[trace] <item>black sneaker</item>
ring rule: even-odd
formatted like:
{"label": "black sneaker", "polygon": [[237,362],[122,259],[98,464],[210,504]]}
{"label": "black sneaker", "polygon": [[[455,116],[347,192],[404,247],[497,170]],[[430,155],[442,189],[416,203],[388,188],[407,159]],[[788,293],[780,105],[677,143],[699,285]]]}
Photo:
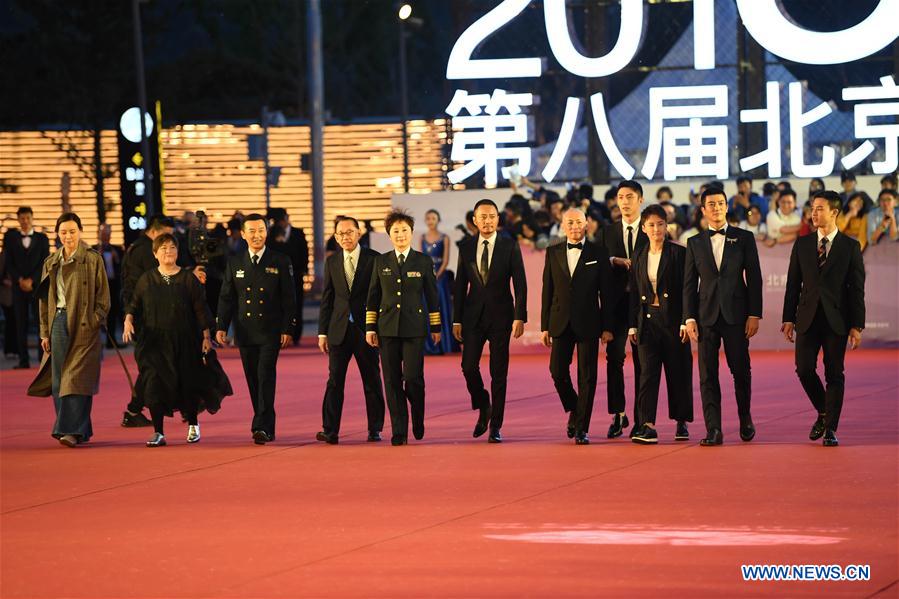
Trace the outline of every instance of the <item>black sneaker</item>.
{"label": "black sneaker", "polygon": [[123,427],[145,427],[152,426],[152,421],[144,416],[142,412],[138,412],[137,414],[132,414],[126,410],[123,415],[123,419],[121,425]]}
{"label": "black sneaker", "polygon": [[677,441],[682,441],[689,440],[689,432],[686,423],[683,421],[678,421],[675,435],[674,439]]}
{"label": "black sneaker", "polygon": [[658,435],[656,429],[644,425],[639,432],[632,437],[632,442],[639,444],[654,444],[658,443]]}

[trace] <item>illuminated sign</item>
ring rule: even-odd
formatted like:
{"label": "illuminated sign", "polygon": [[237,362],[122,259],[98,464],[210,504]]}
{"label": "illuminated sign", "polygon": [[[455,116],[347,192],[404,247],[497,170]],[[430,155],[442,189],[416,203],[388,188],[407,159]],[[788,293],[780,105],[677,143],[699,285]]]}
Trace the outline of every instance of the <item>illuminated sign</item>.
{"label": "illuminated sign", "polygon": [[126,244],[131,244],[146,227],[148,214],[162,212],[162,206],[160,188],[161,183],[158,144],[158,132],[155,121],[149,112],[144,114],[143,124],[150,151],[156,159],[152,161],[156,184],[154,197],[150,197],[147,190],[147,164],[141,145],[141,129],[140,108],[132,107],[123,112],[119,120],[118,139],[119,168],[122,204],[123,231]]}
{"label": "illuminated sign", "polygon": [[[728,118],[731,114],[727,84],[650,87],[648,129],[645,159],[638,171],[650,181],[658,175],[666,180],[702,176],[726,179],[730,174]],[[520,175],[530,174],[533,150],[528,144],[528,107],[540,103],[536,95],[495,89],[492,94],[472,94],[458,88],[445,111],[453,118],[454,137],[450,159],[463,164],[448,174],[450,183],[459,183],[482,171],[486,186],[496,185],[501,162],[516,161]],[[736,9],[747,31],[763,48],[785,60],[808,65],[844,64],[864,58],[892,44],[899,34],[899,0],[882,0],[863,21],[842,31],[818,32],[803,29],[782,12],[778,0],[736,0]],[[738,160],[742,171],[767,165],[769,178],[783,176],[782,149],[788,149],[790,171],[797,177],[823,177],[832,173],[838,161],[835,148],[822,144],[819,162],[808,162],[805,129],[834,111],[826,101],[806,108],[806,87],[798,81],[785,82],[787,101],[784,110],[788,123],[789,142],[784,144],[781,122],[781,82],[767,81],[764,107],[740,110],[736,117],[740,123],[756,123],[767,127],[766,149]],[[593,78],[609,76],[627,67],[639,51],[645,17],[643,0],[621,0],[621,24],[617,39],[605,56],[587,57],[572,35],[565,0],[543,0],[543,16],[550,48],[558,65],[576,76]],[[899,88],[892,76],[886,76],[876,85],[842,89],[842,100],[853,103],[854,138],[861,144],[839,160],[841,168],[852,169],[877,150],[873,141],[883,142],[884,160],[870,162],[874,174],[891,173],[899,167]],[[504,0],[465,29],[454,44],[447,62],[446,77],[451,80],[539,78],[545,70],[544,60],[538,57],[472,58],[486,40],[521,14],[532,0]],[[715,69],[715,0],[693,0],[693,68],[698,71]],[[601,92],[589,98],[595,133],[611,165],[623,177],[632,178],[638,170],[618,147],[609,124],[607,103]],[[568,97],[557,141],[540,175],[546,181],[553,181],[566,157],[584,111],[582,98]]]}

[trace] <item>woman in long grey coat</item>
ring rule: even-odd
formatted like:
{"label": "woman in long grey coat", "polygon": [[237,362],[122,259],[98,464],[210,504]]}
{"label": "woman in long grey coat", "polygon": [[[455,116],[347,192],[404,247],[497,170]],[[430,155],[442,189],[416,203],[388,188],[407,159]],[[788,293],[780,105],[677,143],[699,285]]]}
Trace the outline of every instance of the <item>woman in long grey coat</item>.
{"label": "woman in long grey coat", "polygon": [[92,435],[91,418],[92,397],[98,390],[102,352],[100,329],[105,322],[110,305],[109,286],[102,257],[81,241],[82,225],[79,217],[74,213],[64,213],[56,221],[56,231],[62,243],[62,248],[47,258],[44,264],[38,294],[40,298],[40,334],[42,347],[45,353],[38,375],[28,390],[29,395],[46,397],[53,395],[56,419],[51,435],[70,448],[88,441]]}

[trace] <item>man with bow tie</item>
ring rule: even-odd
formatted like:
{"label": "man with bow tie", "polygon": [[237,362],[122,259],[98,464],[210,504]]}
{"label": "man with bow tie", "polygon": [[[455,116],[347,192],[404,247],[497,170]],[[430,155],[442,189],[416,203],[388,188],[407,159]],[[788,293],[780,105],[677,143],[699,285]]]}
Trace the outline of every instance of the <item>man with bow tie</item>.
{"label": "man with bow tie", "polygon": [[[597,366],[600,337],[604,344],[614,339],[610,327],[610,306],[611,268],[608,253],[603,246],[586,240],[586,217],[580,209],[572,208],[563,213],[562,226],[566,236],[566,242],[549,247],[546,252],[542,291],[541,324],[542,344],[551,348],[550,372],[564,409],[568,414],[567,435],[579,445],[589,444],[589,429],[597,380]],[[578,361],[578,390],[574,389],[569,370],[575,347]]]}
{"label": "man with bow tie", "polygon": [[740,438],[746,443],[756,436],[751,414],[751,379],[749,339],[757,333],[762,313],[762,279],[755,237],[751,232],[727,225],[727,199],[721,185],[711,185],[701,195],[701,208],[710,228],[688,239],[685,269],[683,299],[686,330],[692,340],[698,342],[700,389],[707,436],[699,443],[703,446],[721,445],[723,441],[721,413],[721,391],[719,381],[719,350],[723,341],[727,364],[733,376],[740,426]]}
{"label": "man with bow tie", "polygon": [[330,256],[326,262],[319,317],[318,342],[320,350],[329,356],[329,375],[322,408],[322,429],[315,438],[329,444],[338,444],[347,370],[351,359],[355,358],[361,376],[366,406],[369,442],[380,442],[385,416],[385,401],[380,373],[379,352],[365,342],[365,315],[367,296],[375,259],[380,253],[359,245],[361,234],[357,220],[349,216],[338,216],[335,226],[335,239],[342,249]]}
{"label": "man with bow tie", "polygon": [[[30,358],[28,348],[28,338],[31,310],[36,321],[38,314],[37,298],[34,292],[40,280],[42,266],[49,253],[49,240],[46,235],[35,231],[33,227],[33,210],[26,205],[17,209],[17,218],[21,228],[8,230],[4,237],[3,247],[7,254],[6,269],[12,282],[12,302],[19,333],[17,337],[19,361],[15,369],[30,369]],[[42,350],[38,344],[38,363],[42,358]]]}

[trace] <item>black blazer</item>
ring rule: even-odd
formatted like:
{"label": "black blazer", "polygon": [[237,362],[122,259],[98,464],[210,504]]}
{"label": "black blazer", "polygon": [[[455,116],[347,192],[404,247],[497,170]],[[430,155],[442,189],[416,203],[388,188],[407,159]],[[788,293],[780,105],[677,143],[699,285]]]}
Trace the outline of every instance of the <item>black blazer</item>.
{"label": "black blazer", "polygon": [[374,258],[366,308],[366,332],[376,332],[381,336],[409,338],[426,336],[429,332],[441,332],[439,301],[433,262],[431,258],[420,252],[411,249],[401,269],[398,263],[395,251],[391,250]]}
{"label": "black blazer", "polygon": [[[604,225],[598,232],[596,243],[604,247],[610,257],[626,258],[626,252],[624,232],[621,222]],[[622,268],[611,268],[612,283],[610,305],[623,312],[628,309],[627,287],[629,280],[629,271]],[[638,223],[634,245],[634,252],[632,258],[637,256],[642,248],[648,244],[648,238]]]}
{"label": "black blazer", "polygon": [[865,312],[864,293],[865,271],[859,242],[837,231],[824,266],[819,272],[817,264],[818,235],[813,234],[798,238],[794,243],[790,259],[783,310],[783,322],[793,322],[800,333],[806,332],[813,323],[819,304],[823,309],[830,327],[836,334],[847,335],[850,328],[863,329],[865,324]]}
{"label": "black blazer", "polygon": [[286,242],[273,241],[275,239],[268,239],[266,244],[269,248],[287,256],[290,260],[293,267],[294,277],[298,282],[302,282],[302,276],[308,272],[309,247],[303,229],[297,227],[291,226],[290,236]]}
{"label": "black blazer", "polygon": [[552,337],[561,336],[569,325],[576,338],[585,339],[598,337],[603,330],[611,330],[612,308],[607,300],[611,295],[612,274],[608,254],[604,247],[585,239],[583,249],[573,275],[569,274],[567,259],[567,241],[550,247],[546,251],[543,279],[541,317],[541,331],[548,331]]}
{"label": "black blazer", "polygon": [[30,247],[26,249],[22,243],[22,235],[19,229],[9,229],[4,236],[3,248],[6,255],[6,270],[13,284],[13,289],[19,289],[18,284],[19,278],[29,278],[33,280],[35,290],[40,282],[43,262],[49,255],[49,240],[46,234],[33,231]]}
{"label": "black blazer", "polygon": [[[683,287],[686,252],[685,248],[666,239],[663,246],[657,274],[657,291],[663,326],[677,333],[683,321]],[[645,245],[637,254],[630,271],[632,293],[630,294],[629,327],[638,329],[638,336],[642,331],[647,307],[651,305],[653,300],[653,291],[648,274],[649,245]]]}
{"label": "black blazer", "polygon": [[[527,321],[527,283],[521,252],[517,241],[497,235],[486,283],[482,281],[477,260],[477,250],[481,240],[480,236],[469,237],[460,244],[454,289],[453,322],[462,324],[464,330],[475,327],[482,321],[490,329],[511,330],[513,320]],[[514,284],[514,303],[509,283]]]}
{"label": "black blazer", "polygon": [[334,346],[343,343],[351,314],[356,325],[364,330],[366,303],[374,259],[380,254],[373,250],[361,247],[351,290],[348,286],[344,266],[345,252],[341,248],[326,260],[324,271],[324,284],[321,299],[319,318],[318,335],[327,335],[328,342]]}
{"label": "black blazer", "polygon": [[732,226],[727,226],[720,272],[716,266],[708,229],[688,239],[687,247],[683,294],[684,320],[693,319],[704,325],[711,326],[716,322],[720,313],[728,324],[743,324],[749,316],[762,317],[762,277],[754,233]]}
{"label": "black blazer", "polygon": [[253,265],[248,251],[229,258],[226,267],[218,305],[217,330],[227,331],[233,321],[235,329],[235,339],[238,346],[254,346],[280,342],[280,335],[292,335],[296,322],[296,301],[292,265],[288,257],[271,249],[267,248],[257,265]]}

